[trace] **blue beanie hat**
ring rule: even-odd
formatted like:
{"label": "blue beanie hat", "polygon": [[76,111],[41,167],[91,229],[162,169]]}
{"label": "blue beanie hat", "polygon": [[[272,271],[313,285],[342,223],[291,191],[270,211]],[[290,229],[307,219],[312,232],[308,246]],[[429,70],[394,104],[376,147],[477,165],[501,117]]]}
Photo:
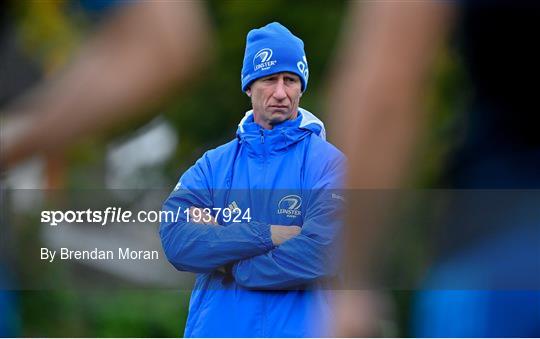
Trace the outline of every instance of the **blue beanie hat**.
{"label": "blue beanie hat", "polygon": [[242,90],[245,92],[251,83],[257,79],[262,77],[281,72],[290,72],[296,74],[300,77],[302,92],[306,90],[309,74],[307,60],[305,54],[303,41],[294,35],[285,27],[277,22],[273,22],[261,28],[251,30],[248,34],[246,40],[246,46],[241,76]]}

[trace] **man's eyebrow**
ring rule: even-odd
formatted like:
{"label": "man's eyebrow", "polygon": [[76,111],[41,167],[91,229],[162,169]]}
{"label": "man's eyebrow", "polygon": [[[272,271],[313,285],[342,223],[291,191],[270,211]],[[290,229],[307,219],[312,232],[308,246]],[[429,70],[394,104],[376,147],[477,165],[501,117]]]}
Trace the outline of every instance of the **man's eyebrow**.
{"label": "man's eyebrow", "polygon": [[288,72],[283,73],[284,75],[284,76],[296,78],[300,79],[300,78],[297,74]]}

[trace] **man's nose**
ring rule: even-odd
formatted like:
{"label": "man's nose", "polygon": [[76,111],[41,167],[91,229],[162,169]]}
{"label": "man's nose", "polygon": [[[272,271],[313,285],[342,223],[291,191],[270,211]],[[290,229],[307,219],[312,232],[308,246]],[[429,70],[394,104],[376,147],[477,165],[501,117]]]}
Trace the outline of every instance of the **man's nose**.
{"label": "man's nose", "polygon": [[283,80],[281,79],[279,79],[275,86],[273,95],[275,99],[281,100],[285,99],[287,96],[285,89],[285,85]]}

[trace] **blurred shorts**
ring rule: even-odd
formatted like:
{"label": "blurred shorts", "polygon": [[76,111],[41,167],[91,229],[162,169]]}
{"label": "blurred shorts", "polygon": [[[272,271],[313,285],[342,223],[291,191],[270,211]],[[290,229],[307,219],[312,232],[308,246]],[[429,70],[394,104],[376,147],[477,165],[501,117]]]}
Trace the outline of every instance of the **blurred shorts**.
{"label": "blurred shorts", "polygon": [[423,290],[417,293],[413,308],[412,336],[419,337],[540,337],[540,225],[530,225],[525,227],[503,232],[453,256],[449,259],[436,265],[427,279]]}

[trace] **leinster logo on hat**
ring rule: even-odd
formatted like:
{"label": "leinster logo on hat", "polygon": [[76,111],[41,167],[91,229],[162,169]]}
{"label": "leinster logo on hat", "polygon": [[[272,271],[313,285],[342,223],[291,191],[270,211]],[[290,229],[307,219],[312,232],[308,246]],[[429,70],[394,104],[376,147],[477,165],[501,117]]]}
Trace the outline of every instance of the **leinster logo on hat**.
{"label": "leinster logo on hat", "polygon": [[273,53],[272,49],[268,48],[263,48],[256,53],[253,59],[254,71],[262,70],[266,70],[275,65],[278,62],[275,60],[270,60],[272,57]]}

